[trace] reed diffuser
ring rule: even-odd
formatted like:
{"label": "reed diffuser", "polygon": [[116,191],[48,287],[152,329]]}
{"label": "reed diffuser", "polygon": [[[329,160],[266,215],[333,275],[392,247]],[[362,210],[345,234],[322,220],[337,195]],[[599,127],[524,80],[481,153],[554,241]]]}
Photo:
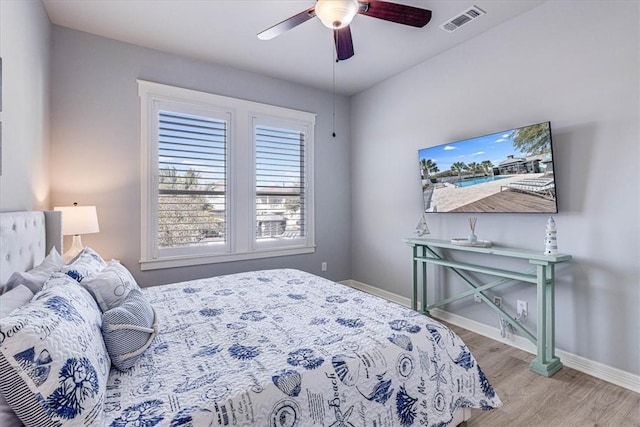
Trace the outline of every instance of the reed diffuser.
{"label": "reed diffuser", "polygon": [[476,224],[477,220],[477,217],[472,217],[474,218],[469,218],[469,224],[471,232],[471,233],[468,238],[469,242],[473,243],[477,242],[477,237],[475,233]]}

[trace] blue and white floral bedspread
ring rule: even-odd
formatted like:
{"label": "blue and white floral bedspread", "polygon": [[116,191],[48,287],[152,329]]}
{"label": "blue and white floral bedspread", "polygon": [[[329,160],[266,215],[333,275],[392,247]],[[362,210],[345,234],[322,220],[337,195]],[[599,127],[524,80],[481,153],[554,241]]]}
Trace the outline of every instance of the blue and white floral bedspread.
{"label": "blue and white floral bedspread", "polygon": [[359,291],[301,271],[287,269],[244,273],[143,289],[154,307],[161,326],[156,340],[131,370],[123,373],[111,368],[105,402],[106,426],[231,426],[248,425],[271,426],[439,426],[448,423],[457,407],[490,408],[500,406],[500,400],[465,344],[451,330],[434,320],[413,311]]}

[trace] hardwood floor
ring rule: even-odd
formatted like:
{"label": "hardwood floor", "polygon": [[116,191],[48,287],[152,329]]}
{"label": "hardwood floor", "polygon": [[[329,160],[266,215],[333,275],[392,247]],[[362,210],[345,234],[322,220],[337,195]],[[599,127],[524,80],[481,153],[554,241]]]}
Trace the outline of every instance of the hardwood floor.
{"label": "hardwood floor", "polygon": [[455,326],[447,324],[465,341],[504,404],[501,408],[489,411],[472,410],[472,418],[467,422],[467,427],[587,427],[594,426],[627,427],[640,427],[640,394],[595,378],[581,372],[565,367],[549,379],[529,371],[528,366],[534,356],[528,353]]}

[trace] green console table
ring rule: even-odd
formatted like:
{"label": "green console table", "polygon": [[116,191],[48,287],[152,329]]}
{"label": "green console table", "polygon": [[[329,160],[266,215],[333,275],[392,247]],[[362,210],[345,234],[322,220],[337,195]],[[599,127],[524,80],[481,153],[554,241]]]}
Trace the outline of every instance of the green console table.
{"label": "green console table", "polygon": [[[536,357],[529,366],[531,370],[541,375],[550,377],[563,367],[559,358],[555,356],[554,307],[554,270],[556,265],[570,260],[572,256],[563,254],[547,255],[531,251],[499,246],[481,247],[457,245],[445,240],[409,238],[402,240],[413,248],[413,276],[412,309],[417,310],[418,292],[420,285],[422,289],[422,312],[428,315],[430,309],[477,294],[490,307],[497,312],[536,346],[537,350]],[[497,306],[484,292],[496,286],[504,284],[513,280],[534,284],[537,288],[537,329],[535,335],[502,308]],[[427,263],[448,268],[462,279],[469,289],[454,296],[429,304],[427,302]],[[525,260],[534,267],[528,272],[520,272],[454,260],[450,256],[457,252],[473,253]],[[475,283],[463,271],[481,273],[502,278],[485,284]],[[418,271],[421,270],[421,284]]]}

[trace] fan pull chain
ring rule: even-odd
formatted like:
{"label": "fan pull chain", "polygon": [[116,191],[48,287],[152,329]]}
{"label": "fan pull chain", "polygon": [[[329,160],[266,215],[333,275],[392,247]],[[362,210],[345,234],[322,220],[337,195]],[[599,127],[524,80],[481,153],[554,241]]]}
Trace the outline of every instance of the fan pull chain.
{"label": "fan pull chain", "polygon": [[[334,48],[332,51],[332,58],[333,62],[332,73],[333,95],[333,121],[332,126],[333,128],[332,135],[334,139],[336,136],[336,131],[335,133],[336,127],[336,65],[338,61],[336,49]],[[339,37],[338,33],[335,37]]]}

